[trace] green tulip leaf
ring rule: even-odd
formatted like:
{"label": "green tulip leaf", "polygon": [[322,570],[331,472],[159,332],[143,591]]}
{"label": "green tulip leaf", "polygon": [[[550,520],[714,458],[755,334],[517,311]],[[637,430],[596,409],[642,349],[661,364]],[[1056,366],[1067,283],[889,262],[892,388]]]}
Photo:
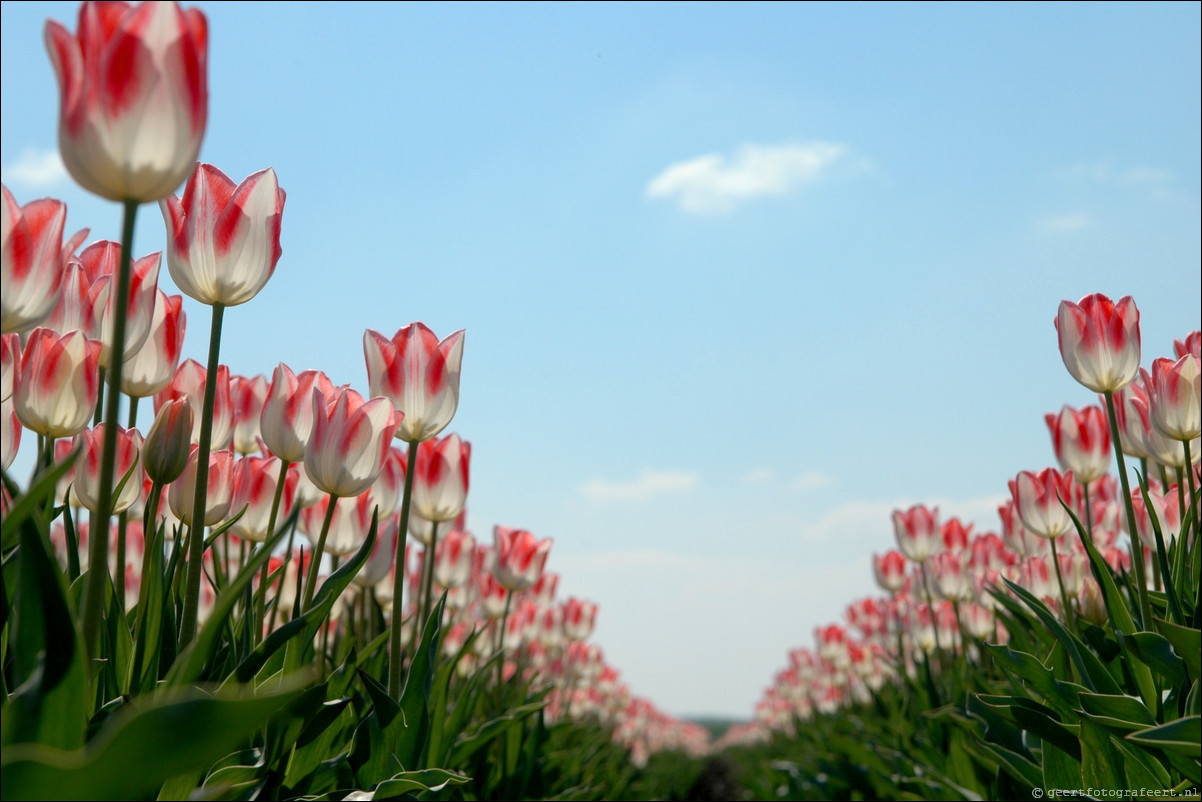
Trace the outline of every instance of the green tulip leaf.
{"label": "green tulip leaf", "polygon": [[22,744],[5,747],[2,757],[5,797],[37,799],[136,799],[154,797],[167,779],[193,771],[205,770],[262,726],[263,721],[294,699],[301,692],[295,688],[255,697],[229,692],[212,697],[193,687],[143,697],[112,716],[86,748],[69,751],[37,744]]}
{"label": "green tulip leaf", "polygon": [[1194,715],[1175,720],[1169,723],[1131,733],[1125,738],[1136,743],[1183,755],[1197,759],[1202,758],[1202,717]]}
{"label": "green tulip leaf", "polygon": [[1122,757],[1113,744],[1111,735],[1102,725],[1094,721],[1084,713],[1081,717],[1080,740],[1082,756],[1082,781],[1085,788],[1112,790],[1125,790],[1127,786]]}
{"label": "green tulip leaf", "polygon": [[1117,729],[1124,733],[1156,725],[1156,720],[1139,699],[1130,696],[1083,693],[1079,696],[1081,708],[1097,722],[1110,729]]}
{"label": "green tulip leaf", "polygon": [[1157,629],[1171,644],[1178,657],[1184,661],[1194,679],[1202,677],[1202,630],[1189,628],[1157,618],[1153,620]]}

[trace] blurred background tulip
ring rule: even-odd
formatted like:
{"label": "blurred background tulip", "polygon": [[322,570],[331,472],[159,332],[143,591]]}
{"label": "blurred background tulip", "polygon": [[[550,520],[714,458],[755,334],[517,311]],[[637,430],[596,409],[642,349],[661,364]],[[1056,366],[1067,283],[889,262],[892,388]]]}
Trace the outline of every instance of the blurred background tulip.
{"label": "blurred background tulip", "polygon": [[4,289],[0,296],[0,332],[6,333],[27,331],[37,326],[50,314],[58,300],[64,267],[62,237],[66,216],[66,205],[54,199],[42,199],[20,206],[7,187],[3,186],[0,207],[2,218],[0,237],[0,276]]}

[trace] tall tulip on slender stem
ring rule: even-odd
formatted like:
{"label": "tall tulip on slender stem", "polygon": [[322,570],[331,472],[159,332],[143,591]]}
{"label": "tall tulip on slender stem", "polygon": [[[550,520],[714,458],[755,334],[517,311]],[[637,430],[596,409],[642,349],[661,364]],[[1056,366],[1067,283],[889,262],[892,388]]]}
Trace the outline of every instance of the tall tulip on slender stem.
{"label": "tall tulip on slender stem", "polygon": [[1086,524],[1086,533],[1092,537],[1092,514],[1090,502],[1090,484],[1105,475],[1109,469],[1111,456],[1110,433],[1105,414],[1100,407],[1091,405],[1078,410],[1066,404],[1059,414],[1048,413],[1045,417],[1053,443],[1054,452],[1062,470],[1071,472],[1083,489]]}
{"label": "tall tulip on slender stem", "polygon": [[1058,538],[1071,531],[1073,527],[1072,520],[1064,505],[1072,498],[1073,476],[1072,471],[1063,473],[1049,467],[1037,473],[1022,470],[1010,484],[1012,499],[1026,529],[1038,536],[1049,540],[1066,621],[1072,623],[1073,615],[1064,584],[1056,542]]}
{"label": "tall tulip on slender stem", "polygon": [[[1183,443],[1184,469],[1189,489],[1189,497],[1192,505],[1196,492],[1192,466],[1199,456],[1191,447],[1192,442],[1197,449],[1197,440],[1202,434],[1202,378],[1199,358],[1191,353],[1183,353],[1176,361],[1166,358],[1159,358],[1153,361],[1151,372],[1145,375],[1145,384],[1149,391],[1151,405],[1150,416],[1152,425],[1165,437]],[[1194,532],[1199,532],[1198,510],[1195,505],[1193,519]]]}
{"label": "tall tulip on slender stem", "polygon": [[[168,230],[168,268],[175,283],[185,294],[212,307],[213,311],[201,422],[199,462],[204,465],[210,449],[222,321],[225,308],[250,301],[264,286],[273,273],[281,255],[280,236],[285,194],[278,184],[274,170],[268,169],[255,173],[237,185],[216,167],[198,163],[187,183],[182,199],[172,195],[159,202]],[[204,540],[196,531],[191,539],[180,643],[189,643],[196,632]],[[205,519],[207,473],[200,471],[196,474],[194,526]]]}
{"label": "tall tulip on slender stem", "polygon": [[[1066,368],[1078,382],[1104,396],[1128,523],[1128,532],[1135,532],[1135,515],[1130,498],[1130,486],[1120,441],[1120,434],[1115,410],[1114,395],[1132,382],[1138,374],[1141,352],[1138,308],[1131,296],[1125,296],[1116,303],[1101,293],[1085,296],[1078,304],[1062,300],[1055,321],[1061,355]],[[1143,627],[1151,627],[1151,609],[1145,576],[1142,547],[1133,535],[1132,556]]]}
{"label": "tall tulip on slender stem", "polygon": [[[395,436],[408,443],[408,458],[401,510],[400,533],[397,543],[397,564],[404,558],[414,474],[419,443],[437,435],[449,424],[457,409],[464,334],[463,330],[456,331],[440,342],[431,330],[422,323],[413,323],[402,328],[390,339],[371,329],[365,332],[364,349],[371,392],[389,399],[406,415]],[[399,613],[405,572],[397,571],[394,583],[394,611],[391,628],[388,690],[391,696],[399,699],[402,649],[401,617]]]}
{"label": "tall tulip on slender stem", "polygon": [[330,495],[326,514],[310,566],[310,571],[304,592],[303,609],[310,607],[315,590],[318,568],[338,498],[360,495],[372,486],[390,452],[391,441],[402,416],[387,399],[377,397],[365,402],[357,392],[344,388],[334,397],[328,399],[319,389],[312,392],[313,416],[313,431],[304,455],[305,471],[316,486]]}
{"label": "tall tulip on slender stem", "polygon": [[[45,40],[60,89],[59,142],[63,162],[71,176],[84,188],[100,196],[123,204],[122,249],[113,308],[124,311],[129,306],[131,254],[136,213],[139,203],[159,200],[175,190],[198,155],[207,122],[207,20],[198,9],[182,10],[177,3],[147,3],[139,4],[84,2],[75,35],[53,20],[46,23]],[[104,564],[114,468],[125,335],[125,314],[119,313],[114,317],[112,352],[119,355],[107,373],[111,387],[104,418],[108,425],[103,448],[98,520],[104,522],[88,545],[93,566]],[[96,655],[105,582],[100,571],[91,571],[84,591],[82,627],[88,654]]]}
{"label": "tall tulip on slender stem", "polygon": [[431,609],[434,560],[437,549],[438,524],[455,520],[463,512],[468,486],[470,451],[470,444],[460,439],[456,433],[443,438],[436,438],[420,444],[416,463],[413,491],[413,505],[418,515],[432,523],[431,537],[426,549],[426,574],[424,582],[425,593],[419,610],[422,621]]}
{"label": "tall tulip on slender stem", "polygon": [[[919,564],[922,580],[924,596],[929,607],[932,603],[926,568],[926,561],[937,552],[942,544],[941,533],[938,521],[938,507],[928,508],[923,505],[914,505],[908,511],[894,510],[892,515],[895,531],[895,536],[901,551],[907,558]],[[935,644],[937,652],[941,651],[937,627],[935,633]]]}
{"label": "tall tulip on slender stem", "polygon": [[[325,374],[314,370],[304,371],[298,375],[282,362],[276,368],[260,413],[259,424],[260,435],[267,448],[281,460],[267,528],[269,537],[274,531],[290,465],[302,461],[312,432],[314,407],[311,402],[314,388],[320,389],[328,398],[334,395],[332,384]],[[265,611],[265,594],[261,594],[256,612],[255,638],[262,636]],[[261,575],[261,586],[266,586],[269,566],[264,565]],[[292,473],[299,485],[300,472]]]}

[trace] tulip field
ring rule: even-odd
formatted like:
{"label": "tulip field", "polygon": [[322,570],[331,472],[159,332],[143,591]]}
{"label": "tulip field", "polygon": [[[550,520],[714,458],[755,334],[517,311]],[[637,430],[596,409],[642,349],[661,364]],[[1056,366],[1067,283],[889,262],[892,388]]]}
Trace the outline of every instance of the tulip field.
{"label": "tulip field", "polygon": [[[50,20],[45,40],[60,92],[59,145],[68,174],[85,189],[122,207],[122,231],[67,231],[65,203],[3,194],[2,358],[3,799],[864,799],[1197,798],[1202,772],[1202,628],[1200,331],[1143,350],[1136,299],[1095,294],[1059,304],[1054,326],[1064,367],[1098,402],[1046,415],[1050,466],[1017,466],[991,532],[921,502],[895,511],[871,566],[880,594],[847,601],[846,614],[788,653],[746,720],[726,726],[676,719],[628,685],[593,635],[599,604],[561,593],[552,539],[498,524],[480,538],[466,520],[472,444],[451,429],[459,403],[466,331],[438,332],[419,322],[362,334],[364,391],[336,385],[319,366],[288,366],[264,342],[262,375],[234,376],[221,361],[222,323],[254,302],[279,262],[287,196],[272,168],[236,180],[197,159],[208,124],[208,19],[173,2],[84,2],[75,29]],[[186,329],[192,343],[208,334],[206,364],[183,358],[184,301],[157,286],[164,265],[177,288],[212,312]],[[159,226],[166,230],[165,253],[134,254],[134,226]]]}

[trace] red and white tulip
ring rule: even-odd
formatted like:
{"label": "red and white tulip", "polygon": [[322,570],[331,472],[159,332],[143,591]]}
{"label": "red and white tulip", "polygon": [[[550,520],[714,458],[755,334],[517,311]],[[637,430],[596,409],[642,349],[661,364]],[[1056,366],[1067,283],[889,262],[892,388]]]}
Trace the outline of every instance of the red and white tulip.
{"label": "red and white tulip", "polygon": [[175,284],[189,297],[208,305],[235,306],[251,300],[265,285],[273,273],[281,254],[280,236],[285,194],[279,187],[274,170],[268,169],[255,173],[237,185],[217,168],[207,164],[197,164],[187,183],[182,200],[172,195],[159,202],[168,229],[167,252],[168,267]]}
{"label": "red and white tulip", "polygon": [[494,529],[494,541],[496,557],[495,575],[499,583],[510,591],[526,590],[534,586],[542,572],[553,542],[550,538],[539,540],[527,530],[513,529],[497,525]]}
{"label": "red and white tulip", "polygon": [[328,398],[335,397],[333,383],[321,371],[309,370],[296,374],[284,363],[280,363],[276,368],[263,405],[260,420],[260,431],[262,439],[273,454],[291,463],[303,462],[306,447],[312,434],[314,417],[313,390],[318,389]]}
{"label": "red and white tulip", "polygon": [[198,9],[181,9],[176,3],[148,2],[133,6],[123,2],[85,2],[80,11],[77,32],[72,34],[56,21],[47,21],[45,39],[60,91],[59,141],[61,155],[69,173],[85,189],[114,201],[153,201],[168,196],[182,182],[197,159],[207,122],[207,21]]}
{"label": "red and white tulip", "polygon": [[464,335],[464,330],[455,331],[440,342],[431,330],[419,321],[402,328],[390,339],[373,330],[366,330],[364,337],[364,350],[371,392],[389,399],[406,416],[395,434],[399,439],[409,442],[425,441],[441,432],[451,421],[457,409]]}
{"label": "red and white tulip", "polygon": [[440,523],[453,520],[459,516],[465,504],[469,481],[470,444],[460,439],[456,433],[443,438],[435,438],[419,443],[413,482],[412,502],[414,511],[425,520]]}
{"label": "red and white tulip", "polygon": [[165,390],[176,372],[182,352],[186,323],[186,316],[182,306],[182,295],[167,296],[162,290],[156,290],[154,313],[149,332],[140,348],[122,366],[122,390],[128,395],[139,398],[151,397]]}
{"label": "red and white tulip", "polygon": [[58,301],[64,268],[62,235],[66,217],[66,205],[60,201],[48,198],[32,201],[21,207],[7,187],[2,187],[2,201],[0,205],[0,278],[4,289],[0,296],[0,331],[4,334],[27,331],[41,324],[50,314]]}
{"label": "red and white tulip", "polygon": [[1071,518],[1061,502],[1072,504],[1073,496],[1073,476],[1071,472],[1062,473],[1050,467],[1037,472],[1022,471],[1010,483],[1012,499],[1026,529],[1037,536],[1051,540],[1072,531],[1073,525]]}
{"label": "red and white tulip", "polygon": [[1062,300],[1055,322],[1062,358],[1067,369],[1078,382],[1095,392],[1102,393],[1120,390],[1136,377],[1139,368],[1141,349],[1138,310],[1131,296],[1125,296],[1116,303],[1102,293],[1085,296],[1078,304]]}
{"label": "red and white tulip", "polygon": [[1109,424],[1105,413],[1100,407],[1091,405],[1078,410],[1066,404],[1058,414],[1048,413],[1045,418],[1052,439],[1055,455],[1062,470],[1072,472],[1078,483],[1087,484],[1100,478],[1108,472],[1112,458]]}
{"label": "red and white tulip", "polygon": [[314,427],[303,457],[306,473],[312,482],[325,492],[341,497],[356,496],[368,489],[375,481],[389,452],[391,441],[401,416],[386,398],[376,398],[366,401],[355,391],[343,387],[333,398],[328,398],[319,390],[314,390],[312,397]]}
{"label": "red and white tulip", "polygon": [[88,339],[80,330],[61,335],[47,328],[33,330],[23,350],[20,369],[14,387],[14,404],[17,416],[25,427],[45,436],[58,438],[72,436],[82,431],[91,419],[95,408],[99,389],[98,378],[100,342]]}
{"label": "red and white tulip", "polygon": [[[143,438],[136,429],[126,430],[118,425],[116,441],[116,459],[113,476],[111,512],[115,514],[129,509],[138,499],[143,490],[142,470],[135,470],[139,461]],[[82,506],[94,513],[100,511],[101,479],[101,463],[106,423],[101,423],[92,429],[85,429],[77,435],[77,444],[81,453],[74,467],[74,488],[75,494]],[[124,479],[119,496],[114,492]]]}
{"label": "red and white tulip", "polygon": [[909,559],[916,562],[922,562],[938,551],[941,545],[941,534],[938,522],[938,508],[928,508],[923,505],[914,505],[907,511],[894,510],[892,514],[896,539],[900,550]]}

